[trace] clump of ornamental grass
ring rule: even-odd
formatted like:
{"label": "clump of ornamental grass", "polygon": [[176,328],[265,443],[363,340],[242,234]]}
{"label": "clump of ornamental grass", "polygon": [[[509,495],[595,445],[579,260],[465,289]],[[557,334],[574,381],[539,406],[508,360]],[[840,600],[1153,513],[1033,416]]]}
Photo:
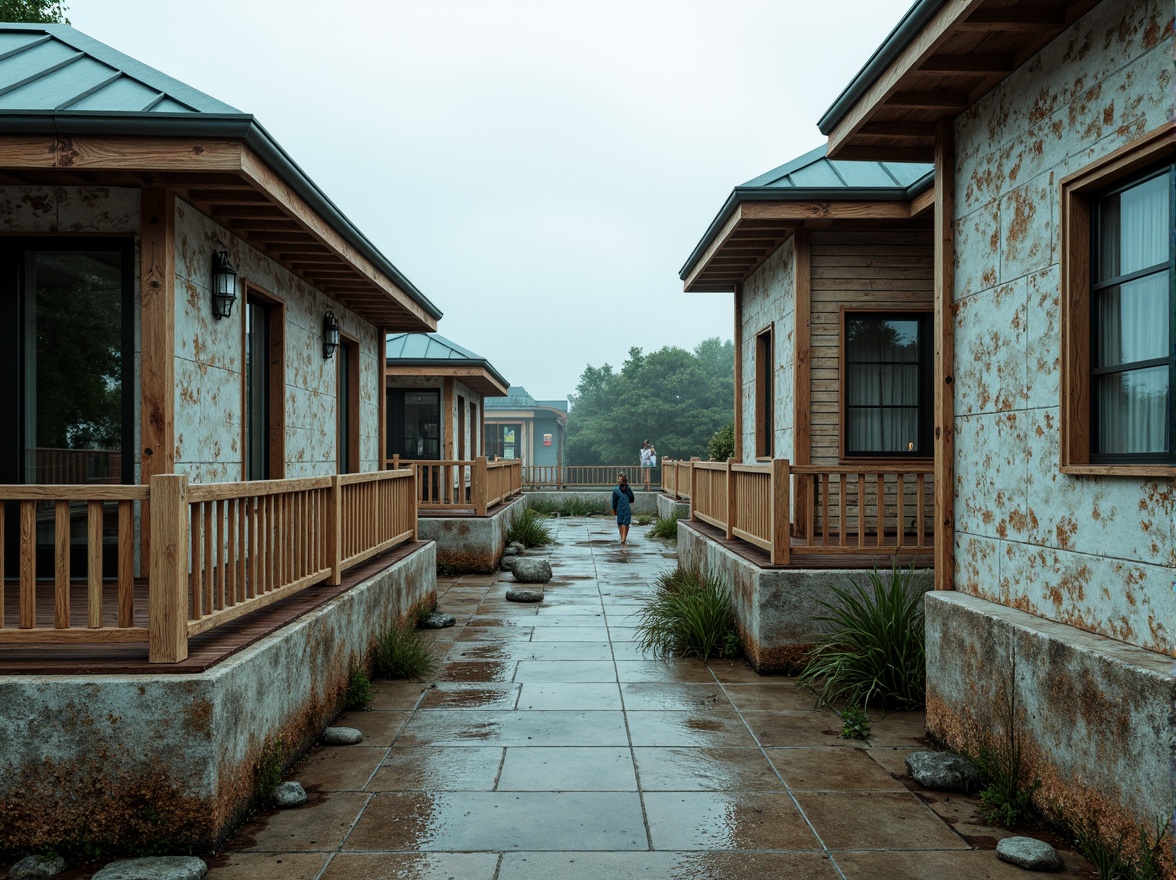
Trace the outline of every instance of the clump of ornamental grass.
{"label": "clump of ornamental grass", "polygon": [[409,618],[390,627],[378,636],[373,652],[373,666],[376,677],[388,679],[418,678],[426,676],[435,669],[437,660],[429,645],[416,628],[416,618]]}
{"label": "clump of ornamental grass", "polygon": [[819,706],[847,705],[863,707],[874,703],[885,708],[912,709],[923,705],[925,700],[925,638],[922,596],[908,587],[915,570],[901,570],[896,562],[887,576],[875,569],[864,584],[858,582],[849,591],[832,587],[833,601],[818,603],[829,613],[813,618],[829,626],[807,658],[796,686],[808,688],[816,694]]}
{"label": "clump of ornamental grass", "polygon": [[666,518],[658,518],[651,530],[650,534],[655,537],[677,541],[677,526],[679,518],[678,513],[674,513]]}
{"label": "clump of ornamental grass", "polygon": [[643,651],[651,652],[655,657],[692,656],[705,660],[712,656],[734,656],[741,651],[731,591],[726,583],[715,573],[695,568],[679,567],[661,574],[655,583],[653,595],[638,612],[637,641]]}
{"label": "clump of ornamental grass", "polygon": [[517,542],[522,544],[527,548],[547,545],[553,542],[553,538],[550,527],[543,516],[530,508],[526,508],[515,517],[509,528],[506,538],[509,543]]}
{"label": "clump of ornamental grass", "polygon": [[375,696],[376,692],[364,669],[357,665],[351,667],[348,684],[344,699],[344,705],[346,710],[355,710],[364,708]]}

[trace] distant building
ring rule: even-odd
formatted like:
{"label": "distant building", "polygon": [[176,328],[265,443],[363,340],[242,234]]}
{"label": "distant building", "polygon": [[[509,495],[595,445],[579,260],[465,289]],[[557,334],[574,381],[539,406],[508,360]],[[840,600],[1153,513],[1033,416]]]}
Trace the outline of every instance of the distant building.
{"label": "distant building", "polygon": [[564,462],[564,442],[568,411],[567,400],[536,400],[522,386],[510,386],[506,397],[485,400],[485,449],[487,455],[510,459],[521,459],[527,466],[562,466]]}

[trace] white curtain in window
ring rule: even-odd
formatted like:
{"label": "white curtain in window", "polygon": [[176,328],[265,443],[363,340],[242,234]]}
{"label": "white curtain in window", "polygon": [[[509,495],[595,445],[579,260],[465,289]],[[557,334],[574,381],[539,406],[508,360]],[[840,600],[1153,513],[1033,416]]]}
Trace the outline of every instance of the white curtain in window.
{"label": "white curtain in window", "polygon": [[862,319],[853,321],[847,327],[847,419],[846,436],[848,449],[854,452],[898,453],[919,451],[919,370],[918,321]]}

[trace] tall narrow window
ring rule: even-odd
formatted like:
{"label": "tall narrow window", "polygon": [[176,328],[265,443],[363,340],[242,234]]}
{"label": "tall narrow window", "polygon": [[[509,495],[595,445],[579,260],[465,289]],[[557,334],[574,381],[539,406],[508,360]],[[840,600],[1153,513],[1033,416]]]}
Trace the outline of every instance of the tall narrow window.
{"label": "tall narrow window", "polygon": [[773,333],[770,327],[757,335],[755,349],[755,374],[756,378],[755,395],[755,422],[756,458],[771,458],[774,453],[774,366]]}
{"label": "tall narrow window", "polygon": [[930,350],[931,315],[926,313],[862,314],[846,314],[843,337],[844,378],[843,397],[844,425],[844,450],[846,456],[911,456],[926,457],[931,455],[932,378]]}
{"label": "tall narrow window", "polygon": [[1166,165],[1113,188],[1093,200],[1091,255],[1091,452],[1093,461],[1170,461],[1172,451],[1171,389],[1174,367],[1171,344],[1173,261],[1172,229],[1173,165]]}
{"label": "tall narrow window", "polygon": [[337,385],[337,464],[339,473],[353,473],[359,471],[359,406],[358,402],[359,388],[359,359],[358,346],[354,341],[343,338],[336,353]]}
{"label": "tall narrow window", "polygon": [[248,287],[244,312],[244,423],[245,479],[250,480],[275,479],[284,476],[285,445],[284,388],[284,341],[285,325],[284,308],[281,302],[253,288]]}

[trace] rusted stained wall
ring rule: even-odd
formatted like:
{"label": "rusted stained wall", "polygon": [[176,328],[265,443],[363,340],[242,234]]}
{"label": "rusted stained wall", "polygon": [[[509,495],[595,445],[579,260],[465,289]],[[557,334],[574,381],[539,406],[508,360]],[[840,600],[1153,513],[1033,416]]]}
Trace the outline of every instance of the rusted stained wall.
{"label": "rusted stained wall", "polygon": [[1169,651],[1176,647],[1174,495],[1172,480],[1070,476],[1059,474],[1059,179],[1170,120],[1173,116],[1172,5],[1158,0],[1104,1],[958,119],[955,235],[956,587],[971,594],[1153,650]]}
{"label": "rusted stained wall", "polygon": [[336,473],[336,360],[322,357],[322,324],[325,311],[333,310],[343,333],[360,341],[360,470],[369,471],[379,468],[378,429],[378,395],[382,392],[384,368],[383,346],[375,327],[251,247],[189,205],[176,201],[176,469],[198,483],[242,480],[241,452],[244,285],[229,319],[214,319],[211,310],[211,262],[214,251],[227,249],[241,281],[249,281],[286,303],[285,477],[292,478]]}
{"label": "rusted stained wall", "polygon": [[742,342],[742,410],[743,460],[748,463],[755,462],[756,444],[755,430],[756,418],[756,335],[774,324],[774,379],[775,383],[774,454],[775,458],[793,458],[793,385],[795,341],[795,294],[796,288],[793,239],[789,239],[743,284]]}

